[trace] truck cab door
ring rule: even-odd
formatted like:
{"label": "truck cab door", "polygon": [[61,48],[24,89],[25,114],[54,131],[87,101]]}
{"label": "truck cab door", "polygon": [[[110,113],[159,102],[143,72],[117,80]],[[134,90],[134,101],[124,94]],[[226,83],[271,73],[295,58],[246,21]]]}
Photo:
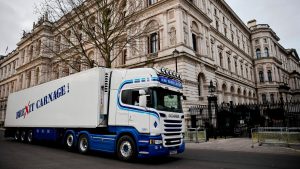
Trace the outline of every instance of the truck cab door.
{"label": "truck cab door", "polygon": [[136,90],[137,97],[133,97],[134,101],[133,109],[134,110],[129,112],[129,116],[128,120],[129,126],[131,126],[138,130],[141,133],[149,133],[149,122],[150,118],[149,114],[148,109],[146,106],[147,102],[147,96],[144,90],[138,90],[138,94]]}

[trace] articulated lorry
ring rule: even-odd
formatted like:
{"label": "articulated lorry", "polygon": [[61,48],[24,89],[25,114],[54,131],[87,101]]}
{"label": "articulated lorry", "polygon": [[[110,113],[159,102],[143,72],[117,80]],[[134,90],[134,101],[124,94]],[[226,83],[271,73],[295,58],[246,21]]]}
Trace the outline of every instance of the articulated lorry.
{"label": "articulated lorry", "polygon": [[164,68],[160,69],[149,68],[123,69],[94,68],[10,94],[8,98],[7,108],[5,120],[6,136],[11,137],[18,141],[30,143],[37,141],[52,141],[62,143],[68,149],[76,149],[81,153],[86,153],[90,150],[112,153],[116,153],[119,158],[126,161],[145,157],[164,156],[181,153],[185,150],[184,135],[184,117],[181,104],[182,96],[182,83],[180,77],[177,73]]}

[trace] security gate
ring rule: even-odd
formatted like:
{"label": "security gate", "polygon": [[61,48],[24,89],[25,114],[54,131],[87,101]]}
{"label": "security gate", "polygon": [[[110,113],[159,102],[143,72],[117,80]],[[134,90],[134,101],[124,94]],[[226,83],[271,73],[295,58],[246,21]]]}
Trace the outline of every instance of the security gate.
{"label": "security gate", "polygon": [[286,103],[280,102],[276,103],[252,104],[236,104],[225,103],[209,107],[208,105],[202,105],[194,106],[189,109],[190,113],[190,127],[195,128],[199,127],[202,128],[206,128],[209,136],[211,137],[222,136],[250,136],[251,132],[251,128],[258,127],[300,127],[300,102],[288,102]]}

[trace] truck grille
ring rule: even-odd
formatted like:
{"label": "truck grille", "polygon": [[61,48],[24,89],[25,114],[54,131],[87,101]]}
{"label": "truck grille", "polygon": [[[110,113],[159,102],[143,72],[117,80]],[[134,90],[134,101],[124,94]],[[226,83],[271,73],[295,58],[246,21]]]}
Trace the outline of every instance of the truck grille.
{"label": "truck grille", "polygon": [[182,134],[182,126],[183,128],[182,120],[172,120],[167,119],[163,120],[163,131],[164,129],[163,138],[163,143],[165,147],[171,147],[180,145],[182,142],[183,135]]}

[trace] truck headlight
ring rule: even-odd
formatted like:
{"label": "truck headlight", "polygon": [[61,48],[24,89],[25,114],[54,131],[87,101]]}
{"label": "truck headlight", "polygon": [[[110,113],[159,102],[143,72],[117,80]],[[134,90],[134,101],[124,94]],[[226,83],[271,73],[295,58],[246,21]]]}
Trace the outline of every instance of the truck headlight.
{"label": "truck headlight", "polygon": [[162,144],[162,140],[158,140],[150,139],[150,144]]}

